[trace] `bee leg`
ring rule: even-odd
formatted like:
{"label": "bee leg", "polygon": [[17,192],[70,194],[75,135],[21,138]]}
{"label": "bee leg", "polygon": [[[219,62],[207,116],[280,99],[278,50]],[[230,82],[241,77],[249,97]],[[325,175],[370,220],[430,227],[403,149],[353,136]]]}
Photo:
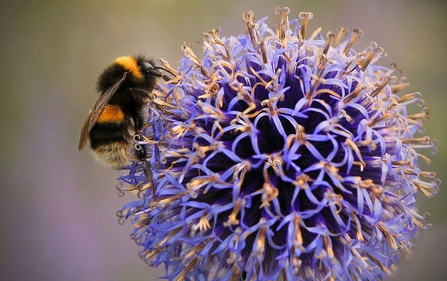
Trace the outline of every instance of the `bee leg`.
{"label": "bee leg", "polygon": [[[143,140],[144,138],[141,131],[144,124],[144,120],[141,114],[137,112],[138,113],[132,114],[132,118],[134,123],[135,134],[133,138],[135,142],[139,142]],[[147,156],[145,145],[137,144],[135,147],[138,160],[143,162],[146,158],[146,154]]]}
{"label": "bee leg", "polygon": [[153,176],[150,165],[149,164],[147,160],[143,161],[143,172],[147,179],[149,184],[151,185],[153,198],[155,199],[156,197],[156,193],[155,186],[153,180]]}
{"label": "bee leg", "polygon": [[139,144],[139,143],[143,138],[140,131],[139,131],[134,135],[133,139],[136,144],[135,145],[135,153],[138,161],[142,161],[146,160],[147,156],[146,148],[145,145]]}
{"label": "bee leg", "polygon": [[146,90],[141,88],[131,88],[128,90],[130,90],[132,97],[132,98],[140,103],[143,103],[149,99],[150,94],[151,93]]}
{"label": "bee leg", "polygon": [[[142,162],[143,173],[147,179],[147,180],[150,185],[152,190],[152,194],[154,199],[156,198],[156,193],[155,186],[153,180],[153,176],[149,162],[147,160],[147,154],[146,149],[144,145],[137,144],[135,148],[136,148],[136,154],[138,161]],[[138,142],[142,139],[141,130],[134,135],[134,141]]]}
{"label": "bee leg", "polygon": [[[146,159],[147,159],[147,154],[145,145],[136,144],[136,154],[138,161],[142,161],[143,172],[148,181],[149,184],[151,185],[153,198],[155,198],[156,197],[155,186],[153,182],[153,176],[150,165]],[[137,142],[142,141],[143,137],[141,130],[143,126],[144,122],[144,120],[141,115],[142,114],[135,114],[132,116],[133,122],[134,120],[135,130],[134,141]]]}

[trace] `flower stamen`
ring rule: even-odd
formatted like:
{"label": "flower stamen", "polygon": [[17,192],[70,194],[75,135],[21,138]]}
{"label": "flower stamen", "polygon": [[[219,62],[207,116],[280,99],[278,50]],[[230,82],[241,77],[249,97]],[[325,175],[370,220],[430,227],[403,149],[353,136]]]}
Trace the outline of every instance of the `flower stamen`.
{"label": "flower stamen", "polygon": [[234,204],[234,207],[232,212],[229,216],[227,221],[223,223],[223,226],[226,227],[233,225],[237,225],[239,224],[239,220],[237,218],[238,213],[245,203],[245,200],[240,198],[238,198]]}
{"label": "flower stamen", "polygon": [[325,47],[322,53],[322,55],[325,55],[326,56],[330,47],[334,40],[335,36],[335,34],[330,32],[329,32],[327,36]]}
{"label": "flower stamen", "polygon": [[356,28],[353,31],[353,32],[349,41],[347,44],[343,53],[345,55],[347,55],[352,46],[355,42],[362,34],[363,32],[360,30]]}
{"label": "flower stamen", "polygon": [[313,14],[310,12],[301,12],[299,15],[300,20],[301,18],[300,38],[301,40],[305,40],[306,31],[307,27],[308,21],[313,18]]}

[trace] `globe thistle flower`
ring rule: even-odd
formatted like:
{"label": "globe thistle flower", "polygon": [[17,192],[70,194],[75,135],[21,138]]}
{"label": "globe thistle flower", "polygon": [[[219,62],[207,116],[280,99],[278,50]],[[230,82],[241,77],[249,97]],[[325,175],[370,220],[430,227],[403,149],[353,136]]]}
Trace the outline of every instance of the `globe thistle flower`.
{"label": "globe thistle flower", "polygon": [[[144,164],[136,162],[129,167],[129,174],[119,178],[126,183],[119,191],[137,191],[139,199],[127,204],[118,214],[122,220],[130,217],[135,227],[131,237],[143,248],[140,255],[151,266],[165,265],[167,280],[375,280],[385,278],[399,261],[402,254],[411,255],[411,240],[421,228],[426,228],[428,216],[417,214],[415,206],[416,195],[420,192],[428,196],[435,194],[440,183],[433,172],[422,171],[418,166],[418,159],[431,161],[419,152],[424,149],[436,150],[435,144],[428,136],[416,137],[429,117],[420,93],[395,94],[409,85],[405,78],[392,76],[397,70],[394,65],[389,68],[375,64],[386,53],[373,42],[364,51],[356,52],[352,47],[362,32],[356,28],[351,34],[345,29],[324,36],[319,29],[309,36],[305,30],[312,13],[300,13],[298,19],[288,21],[288,8],[278,9],[279,22],[277,31],[270,29],[263,19],[255,21],[252,12],[243,13],[247,33],[234,37],[223,38],[217,30],[204,34],[204,57],[200,60],[188,45],[183,46],[184,57],[171,82],[159,85],[150,102],[147,125],[137,146],[145,144],[150,153],[150,160]],[[421,113],[411,114],[406,107],[413,104],[422,108]]]}

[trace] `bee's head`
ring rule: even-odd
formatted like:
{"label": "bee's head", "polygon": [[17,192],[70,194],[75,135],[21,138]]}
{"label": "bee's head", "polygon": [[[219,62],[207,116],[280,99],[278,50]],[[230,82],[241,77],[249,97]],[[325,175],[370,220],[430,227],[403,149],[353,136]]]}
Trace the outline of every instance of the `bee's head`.
{"label": "bee's head", "polygon": [[153,81],[157,78],[162,78],[166,81],[167,81],[173,78],[171,76],[171,78],[164,74],[163,72],[171,73],[174,77],[176,75],[169,70],[162,67],[156,66],[154,62],[151,60],[144,59],[143,57],[138,57],[137,60],[139,63],[139,67],[144,74],[147,79]]}
{"label": "bee's head", "polygon": [[163,77],[163,74],[158,71],[159,68],[158,67],[154,67],[154,65],[152,61],[143,61],[140,66],[141,70],[145,76],[149,79],[154,79],[158,77]]}

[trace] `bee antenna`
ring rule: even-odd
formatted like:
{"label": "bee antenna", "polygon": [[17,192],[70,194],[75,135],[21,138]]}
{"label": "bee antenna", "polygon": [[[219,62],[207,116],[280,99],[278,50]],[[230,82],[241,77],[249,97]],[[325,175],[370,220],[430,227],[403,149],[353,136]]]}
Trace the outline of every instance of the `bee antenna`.
{"label": "bee antenna", "polygon": [[[162,70],[169,73],[170,74],[175,77],[177,75],[168,69],[161,67],[154,67],[154,70]],[[163,74],[159,72],[153,71],[155,72],[151,72],[162,78],[166,81],[170,81],[168,80],[172,79]]]}

